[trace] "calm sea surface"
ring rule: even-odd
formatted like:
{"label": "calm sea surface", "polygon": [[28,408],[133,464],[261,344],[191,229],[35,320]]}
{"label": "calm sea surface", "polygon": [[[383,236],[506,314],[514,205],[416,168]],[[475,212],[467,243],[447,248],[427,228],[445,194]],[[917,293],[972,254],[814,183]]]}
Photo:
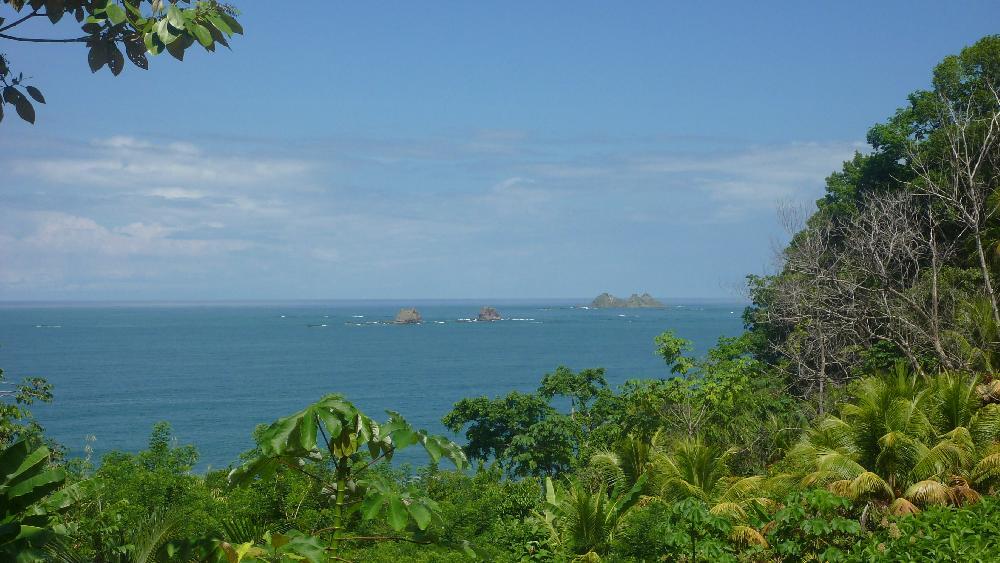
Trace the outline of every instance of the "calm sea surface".
{"label": "calm sea surface", "polygon": [[[227,466],[252,445],[253,426],[296,411],[326,393],[340,392],[378,420],[385,409],[399,410],[414,426],[445,433],[439,419],[461,398],[534,390],[543,374],[562,364],[572,368],[603,367],[613,387],[630,378],[667,376],[662,362],[653,354],[653,337],[668,328],[693,341],[700,355],[720,337],[741,332],[740,303],[675,301],[665,310],[589,310],[572,306],[585,300],[550,301],[491,302],[507,320],[491,323],[460,322],[476,315],[483,301],[347,301],[227,304],[0,304],[0,363],[9,381],[26,376],[43,376],[55,385],[55,402],[34,409],[49,435],[65,445],[72,455],[81,455],[87,435],[95,436],[95,455],[115,449],[135,451],[144,447],[154,421],[169,420],[182,443],[195,443],[201,454],[201,469]],[[401,306],[416,306],[423,315],[424,325],[404,326],[371,323],[391,320]],[[411,453],[402,460],[422,461]]]}

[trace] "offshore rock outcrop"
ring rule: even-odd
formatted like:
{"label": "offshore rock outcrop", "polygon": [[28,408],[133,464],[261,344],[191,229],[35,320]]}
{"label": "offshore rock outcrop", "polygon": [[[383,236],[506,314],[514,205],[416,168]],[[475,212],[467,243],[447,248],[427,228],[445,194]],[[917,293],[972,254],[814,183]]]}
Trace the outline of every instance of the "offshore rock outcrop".
{"label": "offshore rock outcrop", "polygon": [[477,321],[495,321],[502,320],[502,317],[496,309],[488,306],[484,306],[480,311],[477,317]]}
{"label": "offshore rock outcrop", "polygon": [[626,299],[616,297],[608,293],[603,293],[592,301],[590,307],[595,308],[662,308],[666,305],[654,298],[647,293],[640,295],[634,293]]}
{"label": "offshore rock outcrop", "polygon": [[402,308],[397,314],[395,318],[395,324],[419,324],[422,322],[422,318],[418,310],[414,308]]}

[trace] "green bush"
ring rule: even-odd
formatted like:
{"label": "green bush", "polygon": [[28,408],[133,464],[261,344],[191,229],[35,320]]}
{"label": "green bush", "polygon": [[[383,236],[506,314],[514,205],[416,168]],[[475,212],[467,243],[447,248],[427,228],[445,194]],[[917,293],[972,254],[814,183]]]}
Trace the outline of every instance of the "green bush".
{"label": "green bush", "polygon": [[776,560],[789,562],[806,560],[839,561],[846,559],[846,552],[862,538],[862,531],[859,522],[850,516],[852,504],[849,500],[822,489],[791,494],[785,501],[785,506],[776,512],[764,527],[771,552]]}
{"label": "green bush", "polygon": [[1000,556],[1000,503],[994,498],[986,497],[980,502],[965,508],[934,507],[913,516],[903,517],[890,522],[852,552],[852,559],[861,561],[884,562],[907,561],[961,561],[967,563],[997,561]]}
{"label": "green bush", "polygon": [[629,513],[615,542],[614,553],[642,561],[656,561],[713,562],[736,561],[738,550],[728,539],[734,526],[727,518],[711,514],[705,504],[693,499],[688,499],[677,503],[669,504],[656,500]]}

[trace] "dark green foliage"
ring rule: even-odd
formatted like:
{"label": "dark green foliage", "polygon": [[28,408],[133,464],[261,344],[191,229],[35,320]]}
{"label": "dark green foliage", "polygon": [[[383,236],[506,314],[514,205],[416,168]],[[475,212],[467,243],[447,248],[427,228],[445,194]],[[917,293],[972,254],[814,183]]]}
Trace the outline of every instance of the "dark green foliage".
{"label": "dark green foliage", "polygon": [[[148,54],[157,55],[165,50],[176,59],[183,60],[186,50],[196,43],[211,53],[219,44],[229,49],[229,40],[236,34],[243,34],[243,28],[236,19],[238,12],[234,7],[212,0],[110,0],[93,1],[77,0],[1,0],[0,5],[12,8],[15,16],[6,21],[0,16],[0,41],[11,40],[25,42],[75,44],[87,47],[87,64],[93,73],[106,66],[115,77],[123,71],[126,57],[136,68],[148,69]],[[0,122],[3,118],[5,104],[14,109],[21,119],[33,124],[35,120],[35,110],[29,98],[44,105],[45,99],[38,87],[25,84],[25,74],[13,71],[7,58],[0,53]],[[62,20],[64,28],[71,28],[57,37],[23,36],[17,27],[32,20],[40,20],[44,16],[54,25]]]}
{"label": "dark green foliage", "polygon": [[542,497],[538,483],[533,480],[514,480],[504,479],[499,467],[488,468],[480,468],[473,477],[463,473],[438,471],[433,468],[421,475],[420,485],[441,507],[441,520],[439,538],[445,544],[455,545],[467,541],[472,542],[471,547],[482,557],[489,560],[495,560],[513,552],[540,535],[530,524],[524,522],[538,505]]}
{"label": "dark green foliage", "polygon": [[443,419],[445,426],[456,433],[466,427],[465,436],[467,443],[465,450],[470,459],[484,461],[495,459],[502,460],[506,458],[507,450],[515,437],[525,433],[530,427],[557,413],[546,400],[534,394],[527,394],[514,391],[505,397],[492,399],[485,397],[461,399]]}
{"label": "dark green foliage", "polygon": [[[575,372],[561,365],[552,373],[545,375],[536,394],[513,392],[504,397],[462,399],[443,419],[444,425],[456,433],[465,429],[467,443],[465,450],[470,458],[482,461],[496,460],[510,474],[518,477],[551,475],[570,470],[588,456],[592,436],[607,424],[616,404],[616,397],[608,387],[602,369],[586,369]],[[550,403],[569,402],[569,412],[562,412]]]}
{"label": "dark green foliage", "polygon": [[45,447],[32,448],[26,440],[21,440],[0,449],[0,559],[7,561],[32,561],[41,560],[43,547],[57,535],[53,520],[54,516],[71,505],[77,498],[77,488],[63,488],[66,480],[66,472],[61,468],[51,466],[51,452]]}
{"label": "dark green foliage", "polygon": [[8,387],[9,383],[5,381],[4,372],[0,368],[0,448],[20,439],[27,439],[35,443],[40,440],[42,429],[34,419],[28,407],[37,402],[52,402],[52,386],[43,379],[36,377],[25,378],[20,382]]}
{"label": "dark green foliage", "polygon": [[154,426],[148,449],[135,454],[112,452],[105,455],[99,468],[84,482],[88,493],[83,501],[73,506],[66,516],[66,527],[71,533],[71,549],[81,555],[98,560],[110,560],[133,552],[142,539],[165,530],[164,540],[179,538],[196,538],[219,528],[218,521],[226,512],[205,484],[205,478],[189,473],[198,457],[194,447],[176,445],[169,424],[161,422]]}
{"label": "dark green foliage", "polygon": [[824,490],[816,489],[801,493],[794,493],[784,501],[785,506],[776,512],[764,527],[772,555],[779,560],[790,562],[808,560],[837,561],[846,560],[846,554],[862,537],[861,525],[852,513],[852,503],[846,499]]}
{"label": "dark green foliage", "polygon": [[656,501],[635,510],[626,518],[622,531],[616,541],[615,553],[642,561],[658,561],[663,560],[693,562],[736,561],[739,548],[729,540],[733,527],[732,522],[723,517],[712,515],[704,504],[693,498],[672,504]]}
{"label": "dark green foliage", "polygon": [[851,560],[876,562],[903,561],[948,561],[981,562],[996,561],[1000,550],[1000,506],[995,498],[986,498],[981,502],[963,509],[933,508],[914,516],[897,519],[889,523],[861,545],[855,547],[851,554]]}

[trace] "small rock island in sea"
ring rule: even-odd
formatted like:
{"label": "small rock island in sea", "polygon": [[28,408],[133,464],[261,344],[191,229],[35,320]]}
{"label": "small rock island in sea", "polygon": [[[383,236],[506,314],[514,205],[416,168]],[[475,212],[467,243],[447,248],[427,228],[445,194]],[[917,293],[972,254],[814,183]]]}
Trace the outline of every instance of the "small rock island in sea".
{"label": "small rock island in sea", "polygon": [[495,321],[502,320],[502,317],[496,309],[488,306],[484,306],[480,311],[477,317],[477,321]]}
{"label": "small rock island in sea", "polygon": [[634,293],[626,299],[617,297],[605,292],[600,295],[593,300],[590,306],[592,308],[665,308],[664,304],[651,296],[647,292],[640,295]]}
{"label": "small rock island in sea", "polygon": [[402,308],[397,314],[395,318],[395,324],[418,324],[422,322],[422,318],[418,310],[414,308]]}

